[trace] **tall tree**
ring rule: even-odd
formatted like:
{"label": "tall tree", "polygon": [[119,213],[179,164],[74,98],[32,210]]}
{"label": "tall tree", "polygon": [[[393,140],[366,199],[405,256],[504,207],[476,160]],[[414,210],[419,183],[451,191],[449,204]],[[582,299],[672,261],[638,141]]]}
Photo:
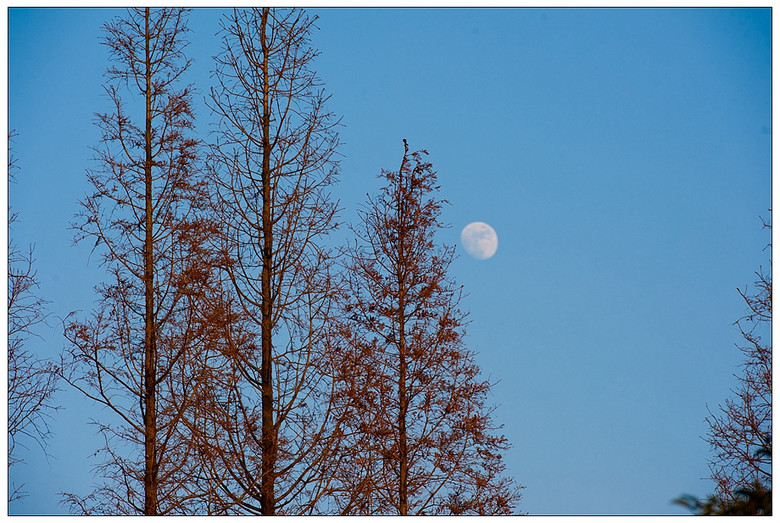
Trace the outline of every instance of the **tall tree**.
{"label": "tall tree", "polygon": [[[8,460],[10,481],[10,468],[22,461],[18,453],[17,445],[24,445],[19,441],[26,439],[35,442],[45,450],[45,443],[50,435],[48,419],[57,408],[53,396],[57,388],[56,368],[52,362],[39,357],[25,347],[30,338],[37,335],[36,328],[47,320],[46,301],[34,293],[38,285],[32,245],[25,252],[12,240],[11,229],[18,216],[9,206],[8,283]],[[24,496],[23,485],[11,486],[9,480],[9,503]],[[16,162],[9,145],[8,177],[10,182],[15,182]],[[9,133],[9,143],[16,134]]]}
{"label": "tall tree", "polygon": [[[221,264],[228,282],[224,304],[231,303],[233,317],[228,334],[228,364],[234,370],[221,391],[213,390],[214,421],[202,440],[211,446],[204,454],[212,457],[213,477],[223,478],[220,489],[237,511],[262,514],[305,513],[314,510],[326,475],[322,469],[325,457],[334,451],[335,440],[329,406],[331,382],[327,370],[332,285],[330,252],[324,247],[324,238],[335,226],[336,205],[327,193],[336,173],[337,121],[325,108],[326,98],[311,64],[318,54],[309,43],[314,21],[301,10],[235,9],[222,20],[223,51],[216,59],[217,87],[212,90],[210,104],[219,119],[213,152],[214,211],[222,226],[220,238]],[[242,329],[237,329],[235,319],[242,318]]]}
{"label": "tall tree", "polygon": [[197,404],[199,386],[208,376],[203,370],[204,322],[201,314],[203,297],[210,275],[204,246],[210,229],[200,210],[206,199],[205,184],[196,167],[197,142],[189,136],[193,124],[190,87],[176,88],[190,62],[184,55],[187,10],[135,8],[105,25],[105,40],[112,60],[105,89],[112,104],[112,112],[96,115],[102,134],[101,146],[95,148],[97,168],[86,173],[94,191],[83,199],[74,227],[77,241],[92,240],[102,249],[109,280],[96,288],[100,301],[90,319],[66,319],[65,335],[70,344],[63,358],[64,379],[114,414],[112,418],[94,421],[105,439],[102,464],[98,468],[104,477],[104,484],[86,497],[65,494],[73,509],[85,513],[154,514],[187,513],[197,510],[198,490],[191,485],[196,475],[190,469],[194,447],[184,428],[187,415]]}
{"label": "tall tree", "polygon": [[512,480],[503,476],[505,467],[501,454],[509,445],[503,436],[495,435],[487,399],[491,384],[481,379],[474,353],[465,347],[463,339],[466,314],[459,309],[461,290],[447,274],[455,249],[437,243],[436,233],[442,226],[439,220],[444,201],[436,199],[437,179],[431,164],[424,160],[425,151],[409,153],[406,141],[400,169],[381,173],[386,183],[378,197],[369,199],[360,224],[355,227],[356,245],[348,250],[348,292],[346,296],[343,357],[341,365],[339,402],[346,412],[342,457],[332,492],[338,511],[345,514],[510,514],[521,495]]}

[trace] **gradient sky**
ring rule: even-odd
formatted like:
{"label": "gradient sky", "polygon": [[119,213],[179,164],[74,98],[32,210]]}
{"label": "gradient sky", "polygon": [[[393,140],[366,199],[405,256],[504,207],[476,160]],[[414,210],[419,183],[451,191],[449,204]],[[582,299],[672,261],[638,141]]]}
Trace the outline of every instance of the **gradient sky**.
{"label": "gradient sky", "polygon": [[[350,221],[367,193],[376,193],[380,168],[397,169],[406,138],[412,149],[428,149],[445,199],[443,242],[457,244],[461,229],[471,221],[485,221],[499,233],[499,248],[493,259],[473,260],[460,248],[450,273],[468,292],[462,306],[471,313],[467,344],[477,351],[483,374],[494,380],[495,418],[514,447],[505,455],[509,473],[526,486],[519,510],[533,514],[686,514],[670,501],[681,494],[709,494],[705,415],[727,396],[740,362],[739,335],[732,323],[746,312],[736,289],[753,281],[753,271],[769,264],[769,233],[760,226],[771,205],[771,11],[763,9],[315,9],[319,18],[312,44],[322,52],[315,65],[331,98],[328,108],[343,117],[341,182],[334,191]],[[43,356],[54,356],[65,346],[58,320],[74,310],[90,311],[96,297],[91,287],[105,275],[89,245],[73,246],[69,225],[87,186],[85,172],[99,137],[93,113],[110,109],[101,87],[108,62],[107,49],[99,44],[102,24],[122,11],[94,9],[13,9],[9,10],[9,127],[19,133],[13,145],[20,169],[17,183],[9,186],[9,201],[21,219],[10,235],[19,245],[35,244],[41,296],[49,300],[53,321],[29,347]],[[30,496],[10,506],[11,513],[64,513],[57,491],[88,492],[97,440],[88,418],[107,415],[67,388],[56,397],[63,407],[53,420],[49,460],[32,444],[12,480],[26,483]],[[196,99],[198,132],[206,139],[210,116],[202,101],[210,85],[211,56],[219,51],[217,9],[195,9],[191,16],[190,79],[202,92]]]}

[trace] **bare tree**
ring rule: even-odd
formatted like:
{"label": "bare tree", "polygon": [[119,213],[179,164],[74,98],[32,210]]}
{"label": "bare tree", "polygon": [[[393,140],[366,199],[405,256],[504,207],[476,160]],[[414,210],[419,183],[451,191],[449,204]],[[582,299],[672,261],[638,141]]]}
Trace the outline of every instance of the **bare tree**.
{"label": "bare tree", "polygon": [[76,512],[147,515],[202,512],[207,494],[196,485],[196,449],[185,423],[199,403],[199,388],[211,375],[206,367],[208,342],[204,303],[211,276],[206,240],[212,227],[201,211],[207,195],[204,180],[197,168],[197,142],[188,136],[193,125],[190,87],[176,88],[189,63],[184,55],[187,10],[135,8],[105,25],[105,40],[113,62],[108,71],[107,92],[113,111],[97,116],[102,135],[101,146],[95,149],[98,168],[87,173],[95,192],[84,197],[74,226],[77,240],[94,240],[94,246],[101,249],[109,280],[96,288],[100,302],[89,319],[66,319],[65,334],[70,346],[63,358],[63,376],[68,382],[111,413],[111,418],[93,420],[106,441],[98,470],[104,482],[86,497],[66,493],[66,500]]}
{"label": "bare tree", "polygon": [[[716,497],[728,503],[739,502],[738,491],[759,487],[771,490],[772,353],[771,340],[772,293],[771,270],[767,271],[760,267],[756,274],[753,291],[736,289],[747,305],[748,313],[735,323],[741,333],[744,343],[738,346],[744,357],[742,372],[736,376],[738,383],[731,397],[725,400],[707,419],[709,430],[705,439],[710,443],[714,456],[709,465],[712,479],[716,485]],[[772,228],[765,221],[764,228]]]}
{"label": "bare tree", "polygon": [[[33,246],[23,252],[11,238],[11,229],[18,215],[11,212],[9,207],[8,282],[8,460],[10,480],[10,467],[23,462],[18,456],[17,445],[24,446],[20,441],[26,439],[35,442],[45,451],[45,443],[50,435],[48,421],[52,413],[58,408],[53,402],[53,395],[57,388],[56,368],[53,363],[37,356],[25,347],[30,338],[37,335],[35,331],[38,326],[46,323],[47,316],[46,301],[34,293],[38,285],[37,272],[34,267]],[[9,503],[24,496],[23,485],[9,486]],[[16,163],[9,146],[9,181],[15,181]],[[9,133],[9,143],[15,134]]]}
{"label": "bare tree", "polygon": [[354,230],[357,237],[356,245],[348,250],[346,318],[338,400],[345,417],[341,458],[330,493],[339,512],[346,514],[510,514],[519,499],[519,488],[503,474],[505,468],[501,454],[509,445],[503,436],[495,435],[487,399],[491,384],[480,379],[474,353],[465,348],[463,340],[466,315],[458,308],[462,290],[446,275],[455,250],[436,241],[442,202],[432,195],[439,189],[432,165],[424,160],[425,151],[409,154],[406,140],[400,170],[381,174],[386,183],[378,197],[369,199],[360,224]]}
{"label": "bare tree", "polygon": [[309,44],[314,21],[300,10],[235,9],[220,23],[224,49],[216,59],[217,87],[211,91],[210,104],[219,119],[213,151],[214,212],[222,226],[219,249],[223,254],[220,264],[227,281],[221,307],[232,317],[215,323],[225,326],[226,360],[230,377],[212,391],[212,421],[202,426],[205,450],[226,503],[239,512],[264,514],[313,512],[327,478],[322,466],[337,444],[329,405],[333,383],[328,374],[332,282],[330,253],[323,239],[335,226],[336,205],[327,193],[336,175],[337,120],[323,107],[327,99],[311,66],[318,53]]}
{"label": "bare tree", "polygon": [[[743,339],[743,345],[737,345],[744,357],[741,374],[735,375],[738,382],[730,397],[706,418],[709,429],[704,439],[709,443],[714,455],[709,462],[710,477],[715,483],[715,492],[703,500],[687,493],[673,501],[700,515],[772,515],[771,459],[772,455],[772,359],[771,336],[772,296],[771,271],[765,271],[760,265],[753,291],[736,289],[747,306],[748,313],[735,322]],[[771,229],[771,224],[763,221],[764,228]]]}

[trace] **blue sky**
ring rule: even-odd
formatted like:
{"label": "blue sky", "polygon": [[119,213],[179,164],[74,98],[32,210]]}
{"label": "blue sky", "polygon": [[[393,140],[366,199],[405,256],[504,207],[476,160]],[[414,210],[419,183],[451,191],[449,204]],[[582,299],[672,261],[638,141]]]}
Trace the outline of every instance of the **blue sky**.
{"label": "blue sky", "polygon": [[[475,261],[460,248],[451,274],[468,292],[462,306],[471,313],[467,339],[485,375],[498,382],[494,388],[495,418],[514,447],[505,455],[509,473],[526,487],[520,509],[531,514],[685,514],[670,501],[681,493],[709,494],[705,415],[727,396],[740,362],[734,321],[746,311],[736,290],[750,283],[759,264],[769,265],[769,233],[760,226],[771,205],[771,12],[766,9],[321,9],[313,43],[322,53],[315,66],[331,97],[328,108],[343,117],[341,182],[335,190],[346,220],[379,185],[378,172],[399,165],[404,137],[413,149],[428,149],[446,200],[442,241],[457,244],[461,228],[473,220],[489,223],[499,235],[499,251],[490,260]],[[9,14],[9,127],[20,133],[13,145],[19,164],[18,182],[9,186],[9,202],[21,217],[11,236],[20,245],[34,243],[41,289],[55,318],[91,309],[95,296],[91,288],[105,274],[87,245],[72,246],[71,220],[87,187],[85,172],[99,137],[92,114],[109,108],[101,86],[109,55],[99,43],[102,24],[122,11],[93,9],[10,9]],[[97,445],[88,417],[104,415],[68,389],[57,396],[64,408],[55,416],[48,460],[32,445],[12,480],[26,483],[30,496],[10,507],[13,513],[62,513],[57,491],[87,492],[92,481],[90,456]],[[217,8],[192,11],[189,80],[201,89],[197,107],[198,133],[206,139],[210,115],[201,100],[210,85],[211,56],[219,51]],[[44,356],[55,356],[65,343],[56,320],[29,346]]]}

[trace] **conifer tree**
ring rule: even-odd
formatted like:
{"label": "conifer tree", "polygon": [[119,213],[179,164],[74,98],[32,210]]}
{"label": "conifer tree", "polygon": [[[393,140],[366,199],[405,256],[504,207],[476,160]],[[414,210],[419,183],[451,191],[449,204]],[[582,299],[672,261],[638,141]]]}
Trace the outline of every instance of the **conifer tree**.
{"label": "conifer tree", "polygon": [[355,229],[356,244],[348,250],[347,291],[345,295],[343,336],[346,344],[341,348],[338,402],[344,418],[342,451],[331,493],[338,513],[371,515],[474,514],[511,514],[520,496],[518,487],[503,474],[505,467],[501,454],[509,445],[504,437],[496,434],[487,399],[491,384],[481,378],[474,354],[463,343],[466,314],[459,309],[461,290],[447,274],[455,250],[436,241],[443,200],[436,199],[437,177],[423,150],[410,154],[405,140],[403,158],[399,170],[381,172],[386,184],[376,198],[370,198]]}
{"label": "conifer tree", "polygon": [[326,97],[312,66],[318,53],[309,45],[314,20],[299,9],[235,9],[222,20],[223,51],[216,57],[216,85],[208,102],[219,120],[214,133],[211,176],[213,212],[221,225],[218,248],[224,281],[221,311],[232,320],[216,322],[225,326],[225,368],[231,369],[220,383],[215,382],[211,392],[211,417],[202,425],[204,450],[226,505],[236,512],[254,514],[298,514],[313,512],[331,472],[324,469],[327,457],[335,453],[338,444],[329,407],[333,383],[328,370],[332,297],[331,256],[324,237],[335,227],[336,206],[328,192],[336,177],[337,120],[325,108]]}
{"label": "conifer tree", "polygon": [[102,460],[97,470],[103,481],[86,497],[72,492],[64,496],[74,512],[86,513],[163,515],[204,511],[198,500],[204,495],[193,483],[198,476],[192,471],[195,451],[184,422],[198,403],[200,385],[207,377],[203,370],[204,350],[203,298],[211,275],[205,247],[210,227],[201,210],[206,199],[204,180],[197,170],[197,142],[192,137],[191,87],[178,87],[190,62],[184,54],[187,11],[182,9],[133,8],[105,25],[105,39],[112,60],[105,89],[113,110],[96,116],[103,137],[100,146],[94,148],[97,167],[87,172],[92,189],[83,199],[74,226],[77,241],[86,241],[101,253],[108,279],[96,288],[99,303],[89,318],[68,317],[64,331],[69,344],[63,359],[63,377],[102,407],[94,421],[106,444],[94,453]]}

